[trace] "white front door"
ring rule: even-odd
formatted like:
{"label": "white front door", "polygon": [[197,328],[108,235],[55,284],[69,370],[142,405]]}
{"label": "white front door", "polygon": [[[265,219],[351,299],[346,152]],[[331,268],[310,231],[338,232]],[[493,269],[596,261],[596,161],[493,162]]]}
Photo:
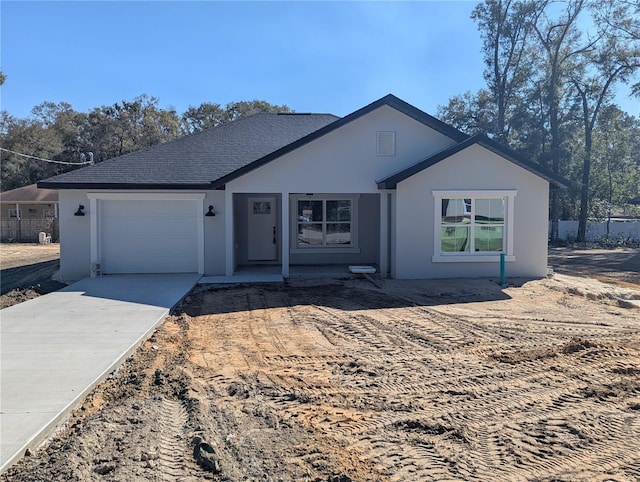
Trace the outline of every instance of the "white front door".
{"label": "white front door", "polygon": [[276,222],[277,218],[275,197],[252,197],[248,199],[248,261],[265,261],[277,259],[277,231]]}

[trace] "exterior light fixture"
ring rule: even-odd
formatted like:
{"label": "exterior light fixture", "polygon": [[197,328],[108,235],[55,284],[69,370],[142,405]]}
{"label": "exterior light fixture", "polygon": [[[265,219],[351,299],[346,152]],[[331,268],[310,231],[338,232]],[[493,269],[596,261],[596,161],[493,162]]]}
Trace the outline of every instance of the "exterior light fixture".
{"label": "exterior light fixture", "polygon": [[208,212],[204,215],[207,217],[212,217],[216,215],[213,211],[213,206],[211,205],[208,206]]}
{"label": "exterior light fixture", "polygon": [[77,211],[74,214],[74,216],[85,216],[84,209],[85,209],[84,205],[82,205],[80,204]]}

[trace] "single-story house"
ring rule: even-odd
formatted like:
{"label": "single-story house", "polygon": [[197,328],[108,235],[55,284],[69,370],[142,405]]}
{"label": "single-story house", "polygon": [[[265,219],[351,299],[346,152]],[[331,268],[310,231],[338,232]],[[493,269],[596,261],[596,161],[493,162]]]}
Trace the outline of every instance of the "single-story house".
{"label": "single-story house", "polygon": [[31,184],[26,186],[0,193],[0,217],[4,219],[17,218],[23,219],[46,218],[58,218],[58,191],[54,189],[39,189],[36,184]]}
{"label": "single-story house", "polygon": [[258,114],[39,182],[40,187],[60,190],[61,277],[72,281],[86,276],[99,264],[102,273],[164,273],[193,272],[209,276],[234,275],[240,267],[269,264],[278,266],[285,279],[298,265],[374,265],[381,275],[405,279],[496,276],[501,253],[505,255],[508,276],[543,277],[547,272],[547,225],[549,188],[566,188],[568,182],[481,135],[469,136],[390,94],[342,118],[326,114]]}

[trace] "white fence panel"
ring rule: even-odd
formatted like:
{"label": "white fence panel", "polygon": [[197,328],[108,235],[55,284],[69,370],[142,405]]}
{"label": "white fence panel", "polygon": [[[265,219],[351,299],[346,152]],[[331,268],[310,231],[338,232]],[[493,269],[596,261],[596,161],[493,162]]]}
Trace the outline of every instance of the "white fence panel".
{"label": "white fence panel", "polygon": [[[640,221],[611,221],[609,228],[609,236],[614,239],[621,237],[640,240]],[[606,222],[599,222],[591,221],[587,223],[586,236],[586,241],[594,241],[605,236],[607,232]],[[575,240],[578,230],[578,221],[561,221],[559,223],[559,239],[569,241]]]}

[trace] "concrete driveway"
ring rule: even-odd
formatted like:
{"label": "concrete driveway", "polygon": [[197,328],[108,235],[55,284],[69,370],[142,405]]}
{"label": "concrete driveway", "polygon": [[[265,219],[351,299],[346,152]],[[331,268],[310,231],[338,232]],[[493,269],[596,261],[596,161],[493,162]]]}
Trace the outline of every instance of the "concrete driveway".
{"label": "concrete driveway", "polygon": [[154,330],[171,308],[185,296],[197,282],[200,276],[193,274],[175,275],[116,275],[85,279],[60,290],[0,311],[0,473],[24,455],[26,449],[34,449],[44,441],[93,388],[122,363]]}

